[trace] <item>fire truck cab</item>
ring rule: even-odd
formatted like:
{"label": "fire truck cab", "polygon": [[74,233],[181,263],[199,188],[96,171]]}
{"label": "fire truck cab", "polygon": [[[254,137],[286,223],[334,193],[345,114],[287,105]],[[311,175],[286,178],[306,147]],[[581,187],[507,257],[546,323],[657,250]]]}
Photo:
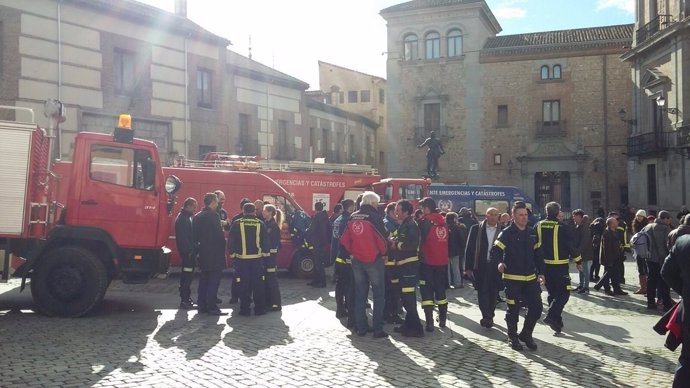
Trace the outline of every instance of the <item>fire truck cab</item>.
{"label": "fire truck cab", "polygon": [[[33,111],[29,110],[31,121],[0,121],[0,165],[5,166],[0,173],[0,204],[6,213],[0,220],[0,247],[5,253],[2,275],[5,280],[9,277],[11,261],[18,264],[12,276],[23,278],[22,289],[28,277],[36,310],[50,316],[78,317],[86,314],[102,300],[111,281],[118,278],[127,283],[145,283],[155,274],[167,272],[170,252],[165,246],[169,233],[171,212],[175,193],[181,184],[176,177],[165,178],[155,143],[134,138],[129,115],[122,115],[112,135],[82,132],[76,136],[72,162],[51,162],[52,137],[34,123]],[[23,108],[2,107],[16,112]]]}

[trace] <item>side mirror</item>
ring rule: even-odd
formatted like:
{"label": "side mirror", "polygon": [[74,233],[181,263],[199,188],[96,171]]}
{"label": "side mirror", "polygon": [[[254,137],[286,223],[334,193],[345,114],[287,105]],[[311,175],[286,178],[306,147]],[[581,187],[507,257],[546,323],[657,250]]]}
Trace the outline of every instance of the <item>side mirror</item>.
{"label": "side mirror", "polygon": [[146,159],[143,163],[142,167],[143,171],[143,175],[144,185],[145,188],[151,188],[155,186],[155,180],[157,168],[156,162],[151,159]]}

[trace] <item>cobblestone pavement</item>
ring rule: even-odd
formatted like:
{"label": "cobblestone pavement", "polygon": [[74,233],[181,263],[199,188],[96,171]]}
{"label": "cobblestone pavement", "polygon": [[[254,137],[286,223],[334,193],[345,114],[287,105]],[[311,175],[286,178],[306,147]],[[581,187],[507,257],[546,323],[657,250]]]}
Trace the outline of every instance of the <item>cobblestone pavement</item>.
{"label": "cobblestone pavement", "polygon": [[[586,296],[573,294],[566,308],[564,333],[556,337],[545,324],[538,324],[534,335],[540,348],[536,351],[515,352],[507,346],[503,317],[505,304],[499,304],[495,328],[480,328],[475,292],[469,287],[449,291],[450,306],[449,325],[422,338],[408,339],[393,333],[393,325],[385,325],[392,337],[385,339],[354,336],[336,319],[332,285],[325,289],[310,289],[304,281],[286,276],[280,278],[284,310],[258,317],[239,317],[227,302],[221,306],[228,316],[214,317],[177,310],[177,277],[131,286],[114,281],[101,306],[90,316],[78,319],[47,318],[33,313],[29,292],[19,293],[17,280],[0,286],[0,347],[3,360],[0,369],[0,387],[47,386],[142,387],[202,386],[331,387],[479,387],[502,386],[529,387],[669,387],[678,356],[663,347],[664,338],[650,329],[661,314],[646,313],[643,297],[631,295],[614,299],[596,291]],[[220,296],[226,302],[229,297],[229,277],[224,277]],[[636,276],[634,263],[628,263],[626,270],[628,280]],[[629,284],[624,288],[631,293],[637,284]]]}

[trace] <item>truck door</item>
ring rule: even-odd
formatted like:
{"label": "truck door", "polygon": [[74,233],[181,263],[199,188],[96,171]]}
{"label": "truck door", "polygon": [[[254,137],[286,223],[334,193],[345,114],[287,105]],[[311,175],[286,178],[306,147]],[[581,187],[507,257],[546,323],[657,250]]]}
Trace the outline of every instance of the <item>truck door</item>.
{"label": "truck door", "polygon": [[120,145],[91,144],[88,162],[88,176],[84,178],[77,202],[78,225],[93,226],[103,229],[109,233],[120,247],[155,247],[158,228],[159,200],[158,196],[166,194],[156,192],[156,163],[149,150],[135,149]]}

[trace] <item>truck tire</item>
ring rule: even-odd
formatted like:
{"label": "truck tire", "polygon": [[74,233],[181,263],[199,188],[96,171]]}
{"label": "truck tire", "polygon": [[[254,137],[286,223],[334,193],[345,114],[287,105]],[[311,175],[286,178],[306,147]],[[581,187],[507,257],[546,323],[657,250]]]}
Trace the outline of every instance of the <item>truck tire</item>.
{"label": "truck tire", "polygon": [[83,248],[75,246],[66,246],[52,250],[43,256],[35,267],[30,283],[33,299],[38,311],[49,316],[72,317],[79,317],[85,315],[96,305],[102,301],[109,283],[106,269],[102,261],[89,251]]}
{"label": "truck tire", "polygon": [[314,267],[314,263],[312,251],[305,249],[300,249],[293,254],[292,265],[292,273],[295,277],[300,278],[311,278],[313,273]]}

